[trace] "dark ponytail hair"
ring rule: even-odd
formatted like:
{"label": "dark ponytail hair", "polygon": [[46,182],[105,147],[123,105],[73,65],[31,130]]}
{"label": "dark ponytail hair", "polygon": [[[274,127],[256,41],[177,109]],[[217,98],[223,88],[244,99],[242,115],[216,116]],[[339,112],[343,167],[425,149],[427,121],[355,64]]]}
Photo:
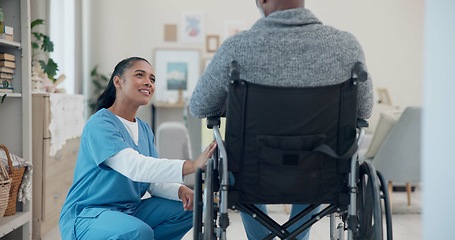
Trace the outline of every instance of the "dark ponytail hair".
{"label": "dark ponytail hair", "polygon": [[112,106],[115,101],[116,97],[116,89],[113,82],[114,77],[117,76],[122,77],[126,69],[130,68],[136,61],[144,61],[150,64],[146,59],[139,57],[131,57],[121,61],[115,66],[114,71],[111,76],[107,86],[103,93],[98,97],[96,105],[96,111],[97,111],[103,108],[108,108]]}

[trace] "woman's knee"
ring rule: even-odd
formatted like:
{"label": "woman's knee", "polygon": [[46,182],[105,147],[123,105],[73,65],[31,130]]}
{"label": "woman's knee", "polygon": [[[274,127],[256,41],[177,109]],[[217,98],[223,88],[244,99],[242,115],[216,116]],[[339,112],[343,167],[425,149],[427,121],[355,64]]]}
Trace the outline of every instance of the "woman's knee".
{"label": "woman's knee", "polygon": [[152,228],[151,228],[147,225],[139,225],[128,229],[124,228],[111,229],[111,231],[107,231],[105,232],[101,231],[97,231],[97,233],[95,233],[99,236],[97,238],[93,237],[88,239],[96,239],[123,240],[147,240],[154,239],[154,232]]}
{"label": "woman's knee", "polygon": [[130,240],[128,239],[135,240],[147,240],[154,239],[154,230],[146,224],[142,224],[133,229],[130,230],[132,231],[125,233],[124,232],[125,238],[121,238],[127,240]]}

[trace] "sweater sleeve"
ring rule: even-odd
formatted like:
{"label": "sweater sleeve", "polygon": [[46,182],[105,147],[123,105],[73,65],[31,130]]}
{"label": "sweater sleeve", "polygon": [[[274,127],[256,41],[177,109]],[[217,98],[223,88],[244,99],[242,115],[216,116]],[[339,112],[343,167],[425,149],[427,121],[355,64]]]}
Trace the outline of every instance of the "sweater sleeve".
{"label": "sweater sleeve", "polygon": [[[362,119],[366,119],[370,118],[372,111],[374,100],[373,85],[371,75],[368,73],[368,79],[364,82],[359,83],[357,100],[358,104],[358,117]],[[365,57],[364,52],[362,47],[356,38],[352,34],[354,45],[353,43],[354,48],[353,53],[358,54],[354,58],[363,63],[366,71],[368,72]]]}
{"label": "sweater sleeve", "polygon": [[196,117],[203,118],[213,116],[219,116],[224,115],[227,96],[229,77],[229,63],[231,60],[226,48],[225,43],[223,43],[217,51],[199,80],[197,84],[190,100],[190,113]]}

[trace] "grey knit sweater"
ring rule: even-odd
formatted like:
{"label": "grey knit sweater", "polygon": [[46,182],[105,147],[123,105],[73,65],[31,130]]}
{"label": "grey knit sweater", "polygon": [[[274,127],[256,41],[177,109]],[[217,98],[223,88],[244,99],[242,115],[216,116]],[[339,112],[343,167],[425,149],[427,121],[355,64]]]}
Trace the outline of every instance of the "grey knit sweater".
{"label": "grey knit sweater", "polygon": [[[264,18],[259,19],[250,29],[225,40],[213,57],[197,84],[190,101],[190,112],[193,116],[201,118],[221,115],[225,110],[225,105],[229,80],[229,67],[231,61],[236,60],[240,66],[241,79],[259,84],[277,86],[294,86],[299,87],[333,85],[340,83],[350,78],[352,65],[358,61],[365,63],[363,51],[359,43],[352,34],[324,25],[307,9],[301,8],[275,12]],[[366,82],[360,84],[358,101],[359,105],[359,117],[366,119],[370,116],[373,103],[372,82],[369,78]]]}

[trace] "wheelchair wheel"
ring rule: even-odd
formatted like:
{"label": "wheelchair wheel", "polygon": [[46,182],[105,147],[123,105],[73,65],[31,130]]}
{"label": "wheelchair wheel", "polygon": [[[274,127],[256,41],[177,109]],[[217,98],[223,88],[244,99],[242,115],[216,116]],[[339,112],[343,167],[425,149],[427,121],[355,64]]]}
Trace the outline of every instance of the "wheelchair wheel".
{"label": "wheelchair wheel", "polygon": [[359,179],[357,201],[357,213],[359,224],[358,235],[357,239],[364,240],[383,240],[382,215],[382,207],[380,201],[379,180],[373,167],[369,163],[365,162],[359,166]]}
{"label": "wheelchair wheel", "polygon": [[384,202],[386,226],[387,240],[393,240],[392,220],[391,206],[388,189],[387,188],[387,183],[381,172],[377,171],[377,174],[381,184],[381,189],[383,202]]}
{"label": "wheelchair wheel", "polygon": [[202,238],[202,210],[203,206],[202,197],[202,184],[203,186],[202,177],[202,169],[198,168],[195,174],[194,194],[193,209],[193,239],[196,240],[201,240]]}
{"label": "wheelchair wheel", "polygon": [[208,162],[205,174],[204,188],[203,197],[203,236],[202,240],[209,240],[216,239],[214,231],[215,225],[214,199],[215,178],[215,159],[212,157]]}

